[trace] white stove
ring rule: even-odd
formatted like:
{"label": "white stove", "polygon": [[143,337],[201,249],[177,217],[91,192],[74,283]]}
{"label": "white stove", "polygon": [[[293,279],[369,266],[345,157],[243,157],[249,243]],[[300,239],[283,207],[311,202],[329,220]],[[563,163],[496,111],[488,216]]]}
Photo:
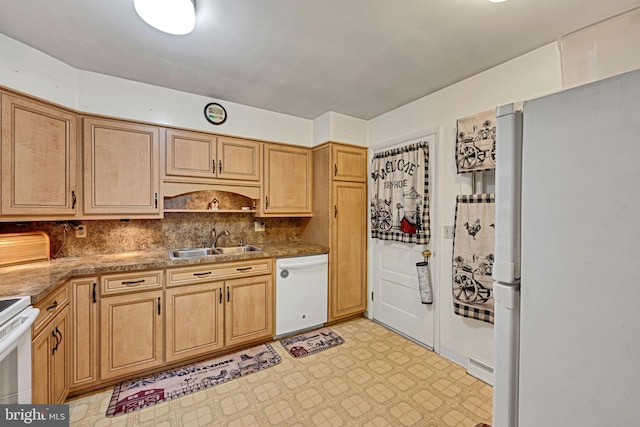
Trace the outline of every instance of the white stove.
{"label": "white stove", "polygon": [[31,403],[31,327],[40,311],[30,306],[30,297],[18,297],[0,298],[0,404]]}

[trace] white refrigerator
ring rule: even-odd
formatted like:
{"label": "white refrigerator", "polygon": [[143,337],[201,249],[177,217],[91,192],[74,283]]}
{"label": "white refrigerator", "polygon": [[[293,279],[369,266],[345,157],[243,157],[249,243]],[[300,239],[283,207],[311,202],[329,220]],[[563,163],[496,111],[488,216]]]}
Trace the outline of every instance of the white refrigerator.
{"label": "white refrigerator", "polygon": [[496,248],[494,268],[495,336],[493,427],[629,426],[640,425],[640,70],[524,102],[520,111],[513,104],[497,108],[496,177]]}

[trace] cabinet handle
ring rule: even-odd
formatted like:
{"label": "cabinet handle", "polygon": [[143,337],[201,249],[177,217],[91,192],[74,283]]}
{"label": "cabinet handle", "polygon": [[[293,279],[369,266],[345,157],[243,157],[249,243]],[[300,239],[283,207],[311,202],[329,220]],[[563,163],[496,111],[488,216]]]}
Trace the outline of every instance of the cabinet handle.
{"label": "cabinet handle", "polygon": [[216,172],[216,160],[214,159],[212,159],[212,172],[215,176]]}
{"label": "cabinet handle", "polygon": [[338,163],[334,164],[334,176],[337,176],[337,164]]}
{"label": "cabinet handle", "polygon": [[76,204],[77,200],[76,196],[75,191],[72,191],[72,204],[71,208],[74,209],[75,209]]}
{"label": "cabinet handle", "polygon": [[154,200],[155,198],[155,208],[158,208],[158,193],[155,193]]}
{"label": "cabinet handle", "polygon": [[222,295],[222,288],[219,288],[219,302],[221,305],[223,301],[222,300],[223,296]]}
{"label": "cabinet handle", "polygon": [[236,270],[240,272],[244,271],[248,271],[252,269],[251,265],[250,267],[248,267],[236,268]]}
{"label": "cabinet handle", "polygon": [[219,161],[219,172],[221,175],[222,171],[222,163],[220,159]]}
{"label": "cabinet handle", "polygon": [[157,305],[158,315],[161,315],[161,299],[159,296],[157,299]]}
{"label": "cabinet handle", "polygon": [[92,295],[93,303],[96,303],[97,301],[96,286],[98,285],[95,283],[93,283],[92,290]]}
{"label": "cabinet handle", "polygon": [[51,311],[56,309],[55,308],[59,305],[58,304],[57,300],[54,300],[54,301],[51,305],[46,308],[47,311]]}
{"label": "cabinet handle", "polygon": [[337,207],[338,206],[334,205],[334,218],[337,218]]}
{"label": "cabinet handle", "polygon": [[145,279],[139,279],[141,280],[133,281],[124,281],[120,283],[123,285],[130,286],[134,286],[138,284],[146,282],[145,281]]}
{"label": "cabinet handle", "polygon": [[212,274],[212,272],[210,271],[206,272],[193,273],[193,275],[198,277],[200,276],[204,276]]}
{"label": "cabinet handle", "polygon": [[268,196],[266,196],[265,199],[265,209],[268,209],[269,202],[268,200]]}
{"label": "cabinet handle", "polygon": [[231,301],[230,300],[230,290],[228,286],[227,288],[227,302]]}
{"label": "cabinet handle", "polygon": [[57,336],[54,330],[53,332],[52,330],[51,335],[56,341],[56,342],[52,350],[51,354],[54,355],[58,347],[59,341]]}
{"label": "cabinet handle", "polygon": [[62,344],[63,336],[57,326],[55,330],[55,331],[58,336],[59,334],[59,338],[60,337],[58,342],[56,346],[56,349],[61,342]]}

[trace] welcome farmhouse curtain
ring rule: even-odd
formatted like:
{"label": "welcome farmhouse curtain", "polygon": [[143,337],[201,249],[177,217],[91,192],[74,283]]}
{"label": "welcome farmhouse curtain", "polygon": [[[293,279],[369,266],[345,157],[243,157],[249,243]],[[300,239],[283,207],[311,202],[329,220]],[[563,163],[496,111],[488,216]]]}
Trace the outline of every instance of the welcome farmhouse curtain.
{"label": "welcome farmhouse curtain", "polygon": [[397,241],[407,243],[428,244],[430,236],[428,181],[429,177],[428,166],[429,155],[427,141],[423,141],[374,154],[371,167],[371,232],[372,238]]}

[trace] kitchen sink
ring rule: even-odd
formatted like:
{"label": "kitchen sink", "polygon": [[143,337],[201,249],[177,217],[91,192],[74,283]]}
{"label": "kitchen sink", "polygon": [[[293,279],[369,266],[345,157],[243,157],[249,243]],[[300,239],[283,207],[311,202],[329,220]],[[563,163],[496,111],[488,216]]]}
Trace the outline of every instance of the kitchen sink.
{"label": "kitchen sink", "polygon": [[213,255],[232,254],[240,254],[248,252],[261,251],[262,249],[258,247],[250,245],[243,245],[245,246],[209,248],[184,248],[172,250],[169,251],[169,257],[172,259],[180,259],[195,258]]}
{"label": "kitchen sink", "polygon": [[220,247],[213,249],[220,252],[220,254],[237,254],[249,252],[259,251],[263,250],[261,248],[250,245],[242,245],[244,246],[226,247]]}

